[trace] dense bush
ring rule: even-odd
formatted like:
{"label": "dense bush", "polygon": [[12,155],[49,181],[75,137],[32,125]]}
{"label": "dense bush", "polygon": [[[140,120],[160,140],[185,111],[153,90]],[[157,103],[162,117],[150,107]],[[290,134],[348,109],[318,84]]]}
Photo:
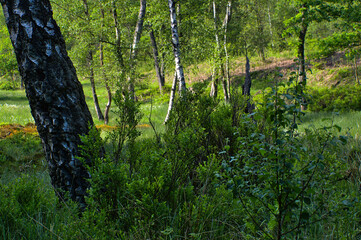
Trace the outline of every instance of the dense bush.
{"label": "dense bush", "polygon": [[357,111],[361,110],[361,86],[357,85],[354,86],[348,85],[344,86],[339,86],[332,88],[321,87],[313,88],[308,88],[308,92],[311,97],[309,101],[309,109],[312,111],[348,111],[352,110]]}

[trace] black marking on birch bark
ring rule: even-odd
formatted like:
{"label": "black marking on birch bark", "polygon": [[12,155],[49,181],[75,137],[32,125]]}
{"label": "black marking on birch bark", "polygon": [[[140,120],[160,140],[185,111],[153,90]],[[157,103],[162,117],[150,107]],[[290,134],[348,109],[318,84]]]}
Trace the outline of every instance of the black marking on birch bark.
{"label": "black marking on birch bark", "polygon": [[79,135],[87,134],[88,130],[88,124],[94,124],[87,106],[81,84],[77,78],[75,69],[67,54],[65,44],[59,28],[52,16],[51,6],[49,0],[0,0],[16,55],[20,73],[25,83],[26,93],[33,116],[42,142],[49,168],[52,184],[56,190],[60,190],[59,197],[64,198],[64,192],[69,192],[72,199],[77,201],[84,207],[84,196],[89,185],[86,179],[90,176],[81,163],[76,157],[78,153],[78,146],[81,142]]}

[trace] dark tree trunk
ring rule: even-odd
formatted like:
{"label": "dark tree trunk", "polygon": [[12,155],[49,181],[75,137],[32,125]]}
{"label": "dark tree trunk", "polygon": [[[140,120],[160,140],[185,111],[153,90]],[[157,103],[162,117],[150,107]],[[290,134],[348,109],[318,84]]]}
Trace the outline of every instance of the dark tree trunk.
{"label": "dark tree trunk", "polygon": [[355,79],[358,84],[359,86],[360,84],[358,73],[357,57],[357,56],[356,54],[354,57],[355,72]]}
{"label": "dark tree trunk", "polygon": [[[304,86],[306,86],[306,82],[307,78],[306,74],[305,53],[305,41],[308,27],[308,23],[306,22],[305,15],[306,14],[304,11],[301,24],[301,29],[299,33],[298,51],[299,71],[299,83]],[[307,110],[307,105],[306,100],[303,96],[301,106],[301,110]],[[301,7],[306,8],[305,4]],[[303,92],[301,89],[301,94],[303,94]]]}
{"label": "dark tree trunk", "polygon": [[156,73],[159,85],[160,92],[162,95],[164,85],[165,83],[164,77],[162,74],[159,64],[159,58],[158,49],[153,29],[151,28],[149,33],[153,49],[154,66],[155,66]]}
{"label": "dark tree trunk", "polygon": [[250,92],[252,83],[250,73],[250,64],[248,56],[246,54],[246,73],[244,85],[243,84],[242,91],[243,89],[242,93],[247,99],[247,103],[245,111],[247,113],[251,113],[253,109],[253,107],[251,103],[250,102]]}
{"label": "dark tree trunk", "polygon": [[86,179],[89,178],[89,174],[77,158],[79,144],[81,144],[80,135],[88,134],[88,126],[94,124],[86,103],[82,87],[77,78],[75,69],[67,54],[65,43],[58,26],[52,16],[51,6],[49,0],[23,0],[19,1],[11,0],[1,0],[6,21],[14,48],[21,76],[25,84],[26,93],[37,128],[42,142],[49,168],[52,184],[62,199],[65,192],[69,192],[72,199],[78,201],[84,207],[84,196],[89,185]]}
{"label": "dark tree trunk", "polygon": [[300,79],[299,77],[299,82],[305,82],[306,85],[306,75],[305,56],[305,41],[307,30],[307,24],[302,23],[301,32],[300,30],[299,37],[298,51],[299,69],[299,73]]}

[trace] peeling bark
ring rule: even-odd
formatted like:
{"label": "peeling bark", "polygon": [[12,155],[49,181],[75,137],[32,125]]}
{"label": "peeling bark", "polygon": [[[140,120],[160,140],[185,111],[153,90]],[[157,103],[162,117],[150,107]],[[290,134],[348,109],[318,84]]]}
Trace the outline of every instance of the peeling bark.
{"label": "peeling bark", "polygon": [[83,165],[76,157],[79,152],[77,147],[81,144],[80,135],[88,134],[88,124],[93,125],[93,120],[86,104],[82,87],[77,78],[75,69],[67,53],[65,44],[59,28],[52,16],[51,6],[49,0],[0,0],[3,8],[12,43],[14,47],[20,73],[25,85],[26,93],[29,103],[43,146],[48,164],[51,181],[59,197],[63,198],[65,192],[69,192],[71,198],[85,207],[84,196],[89,185],[86,179],[90,177]]}

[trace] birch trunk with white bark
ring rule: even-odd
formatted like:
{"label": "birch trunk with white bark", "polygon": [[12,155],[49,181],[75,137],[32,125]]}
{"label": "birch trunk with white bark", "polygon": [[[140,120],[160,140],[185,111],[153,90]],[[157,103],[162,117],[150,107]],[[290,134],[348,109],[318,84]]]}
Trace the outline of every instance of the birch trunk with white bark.
{"label": "birch trunk with white bark", "polygon": [[181,94],[181,95],[185,93],[187,88],[186,87],[185,79],[184,74],[183,67],[181,63],[180,50],[179,37],[178,32],[178,28],[176,16],[177,13],[176,10],[175,2],[172,0],[168,0],[170,12],[171,26],[172,36],[172,40],[173,50],[175,58],[175,64],[176,68],[177,78],[179,85],[179,90]]}
{"label": "birch trunk with white bark", "polygon": [[83,164],[77,157],[79,153],[78,147],[81,143],[80,135],[87,134],[89,125],[93,125],[93,120],[86,104],[82,87],[76,76],[76,71],[67,53],[65,43],[59,28],[52,15],[52,10],[49,0],[0,0],[4,13],[11,40],[14,47],[20,73],[25,85],[26,93],[34,120],[45,152],[52,184],[60,198],[64,198],[67,191],[72,199],[80,203],[81,207],[85,207],[84,197],[89,184],[87,180],[90,176]]}
{"label": "birch trunk with white bark", "polygon": [[146,0],[140,0],[140,8],[138,16],[137,24],[135,30],[133,42],[130,57],[130,63],[128,76],[128,80],[130,95],[133,100],[135,99],[134,84],[134,80],[133,75],[134,77],[134,72],[135,62],[138,50],[138,47],[143,28],[144,19],[146,11]]}

